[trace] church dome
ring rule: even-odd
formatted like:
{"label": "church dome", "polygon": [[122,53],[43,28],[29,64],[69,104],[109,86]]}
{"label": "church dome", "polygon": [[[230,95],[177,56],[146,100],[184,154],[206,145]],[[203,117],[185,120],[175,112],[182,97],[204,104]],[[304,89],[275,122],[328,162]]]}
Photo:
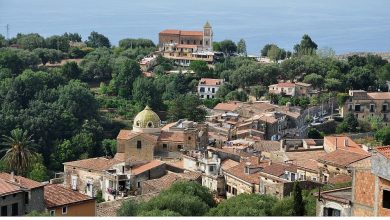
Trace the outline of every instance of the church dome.
{"label": "church dome", "polygon": [[160,119],[158,115],[148,106],[146,106],[144,110],[138,113],[134,119],[133,129],[136,130],[137,128],[140,129],[147,129],[160,128]]}

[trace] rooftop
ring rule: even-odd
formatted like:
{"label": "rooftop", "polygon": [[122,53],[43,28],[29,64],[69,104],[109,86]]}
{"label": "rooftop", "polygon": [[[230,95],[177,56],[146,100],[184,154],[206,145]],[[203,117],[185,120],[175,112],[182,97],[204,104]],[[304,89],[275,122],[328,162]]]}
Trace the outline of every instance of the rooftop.
{"label": "rooftop", "polygon": [[157,167],[165,163],[163,162],[158,160],[154,160],[152,161],[147,163],[140,166],[136,167],[131,170],[131,174],[134,175],[138,175],[142,173]]}
{"label": "rooftop", "polygon": [[114,165],[121,163],[123,161],[120,161],[116,159],[110,159],[103,157],[99,157],[95,158],[92,158],[81,160],[74,161],[62,163],[66,166],[78,167],[79,168],[93,170],[100,171],[104,171],[110,169]]}
{"label": "rooftop", "polygon": [[[352,199],[352,189],[351,187],[347,187],[345,188],[336,189],[334,190],[324,191],[320,193],[321,198],[327,199],[330,200],[347,204],[349,204]],[[315,195],[313,196],[318,196],[318,192],[317,192],[313,194]]]}
{"label": "rooftop", "polygon": [[295,173],[297,172],[297,168],[295,165],[291,164],[273,163],[268,166],[265,167],[261,172],[272,175],[273,176],[280,177],[284,175],[285,173],[285,171],[287,171]]}
{"label": "rooftop", "polygon": [[390,145],[386,146],[384,146],[375,148],[377,152],[381,153],[382,155],[389,159],[390,159]]}
{"label": "rooftop", "polygon": [[217,110],[230,111],[234,111],[242,105],[242,103],[240,102],[229,102],[227,103],[219,103],[212,109]]}
{"label": "rooftop", "polygon": [[184,132],[178,132],[162,131],[159,137],[158,138],[159,141],[163,141],[180,142],[184,142],[185,140],[185,136]]}
{"label": "rooftop", "polygon": [[125,140],[129,140],[134,138],[138,136],[140,136],[145,139],[150,141],[153,142],[157,141],[157,137],[149,134],[145,133],[136,132],[131,130],[120,130],[119,135],[118,133],[117,139]]}
{"label": "rooftop", "polygon": [[95,199],[83,194],[82,194],[78,192],[57,184],[49,184],[45,186],[44,187],[44,196],[45,204],[46,208],[52,208],[60,206],[68,205],[72,204],[85,202],[89,201],[93,201]]}
{"label": "rooftop", "polygon": [[329,164],[345,168],[352,163],[356,162],[363,159],[364,159],[371,156],[367,154],[366,155],[340,149],[338,149],[325,155],[319,158],[318,157],[318,162],[326,164]]}
{"label": "rooftop", "polygon": [[22,191],[20,187],[14,184],[9,182],[2,179],[0,179],[0,196],[3,196],[11,194]]}
{"label": "rooftop", "polygon": [[219,79],[207,78],[201,78],[199,82],[199,85],[214,86],[218,86],[223,85],[221,84],[225,81],[223,79]]}
{"label": "rooftop", "polygon": [[171,29],[167,29],[162,31],[158,34],[162,34],[164,35],[166,34],[171,35],[175,35],[192,36],[203,36],[203,31],[193,31],[179,30]]}
{"label": "rooftop", "polygon": [[18,176],[14,175],[12,179],[12,175],[8,173],[3,172],[1,173],[0,174],[0,179],[4,180],[5,181],[10,182],[21,187],[29,189],[33,189],[35,188],[42,187],[44,184],[38,182],[21,176]]}

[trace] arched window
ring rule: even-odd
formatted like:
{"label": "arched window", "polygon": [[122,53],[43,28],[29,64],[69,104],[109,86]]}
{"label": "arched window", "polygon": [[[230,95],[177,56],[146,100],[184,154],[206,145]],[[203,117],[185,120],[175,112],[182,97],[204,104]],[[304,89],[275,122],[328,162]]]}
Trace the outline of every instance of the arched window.
{"label": "arched window", "polygon": [[136,127],[137,125],[139,128],[140,124],[140,121],[137,121],[136,123]]}
{"label": "arched window", "polygon": [[148,122],[147,126],[150,128],[154,127],[153,126],[153,123],[152,122]]}

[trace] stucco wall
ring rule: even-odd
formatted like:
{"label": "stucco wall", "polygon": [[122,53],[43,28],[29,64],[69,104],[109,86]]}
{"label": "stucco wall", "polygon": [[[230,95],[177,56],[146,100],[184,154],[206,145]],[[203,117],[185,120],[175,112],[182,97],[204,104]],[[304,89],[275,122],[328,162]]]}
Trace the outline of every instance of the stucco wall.
{"label": "stucco wall", "polygon": [[[89,201],[77,204],[74,204],[67,206],[67,212],[66,214],[62,214],[62,208],[64,207],[59,207],[55,208],[55,216],[96,216],[96,204],[95,200],[90,200],[92,201]],[[49,209],[48,211],[49,211],[53,209]]]}

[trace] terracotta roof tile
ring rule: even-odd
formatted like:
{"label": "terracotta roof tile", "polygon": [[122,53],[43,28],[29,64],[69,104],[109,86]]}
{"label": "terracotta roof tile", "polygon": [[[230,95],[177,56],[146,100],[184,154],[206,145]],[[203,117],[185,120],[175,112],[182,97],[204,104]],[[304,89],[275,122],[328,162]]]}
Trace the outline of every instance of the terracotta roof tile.
{"label": "terracotta roof tile", "polygon": [[266,152],[279,151],[280,149],[280,142],[276,141],[260,140],[262,141],[256,141],[254,145],[254,148],[257,150]]}
{"label": "terracotta roof tile", "polygon": [[390,92],[375,92],[371,93],[367,93],[367,96],[371,99],[382,100],[386,100],[384,99],[389,100],[390,98]]}
{"label": "terracotta roof tile", "polygon": [[222,79],[205,78],[201,78],[199,82],[199,87],[200,85],[213,86],[219,86],[223,84],[224,80]]}
{"label": "terracotta roof tile", "polygon": [[2,179],[0,179],[0,196],[2,196],[14,193],[21,191],[22,191],[19,186],[16,185]]}
{"label": "terracotta roof tile", "polygon": [[130,140],[138,136],[142,136],[141,137],[152,142],[156,142],[158,137],[153,135],[147,134],[145,133],[135,132],[131,130],[120,130],[119,135],[118,133],[117,139],[126,140]]}
{"label": "terracotta roof tile", "polygon": [[323,156],[318,159],[318,163],[319,162],[327,164],[330,164],[341,167],[346,167],[352,163],[361,160],[371,156],[370,155],[366,155],[340,149],[338,149],[334,151]]}
{"label": "terracotta roof tile", "polygon": [[[16,176],[15,174],[14,178],[15,180],[15,184],[16,184],[24,188],[31,189],[41,187],[45,184],[43,184],[38,182],[21,176]],[[0,174],[0,179],[2,179],[6,181],[12,182],[12,175],[8,173],[3,172],[1,173]]]}
{"label": "terracotta roof tile", "polygon": [[184,142],[185,140],[185,134],[182,132],[176,132],[162,131],[159,137],[158,138],[159,141],[163,141],[180,142]]}
{"label": "terracotta roof tile", "polygon": [[390,159],[390,145],[386,146],[380,147],[375,148],[376,150],[377,151],[389,159]]}
{"label": "terracotta roof tile", "polygon": [[238,102],[229,102],[227,103],[219,103],[212,109],[217,110],[230,111],[234,111],[242,105],[242,103]]}
{"label": "terracotta roof tile", "polygon": [[69,205],[71,204],[84,202],[94,200],[94,199],[86,195],[82,194],[78,192],[57,184],[49,184],[45,186],[44,187],[44,196],[45,204],[46,208],[52,208],[60,206]]}
{"label": "terracotta roof tile", "polygon": [[109,159],[102,157],[98,157],[96,158],[91,158],[82,160],[67,162],[63,163],[64,165],[69,166],[92,170],[103,171],[110,169],[112,166],[123,162],[120,161],[115,159]]}
{"label": "terracotta roof tile", "polygon": [[268,166],[269,162],[267,161],[258,163],[257,160],[257,158],[250,158],[250,160],[248,161],[248,160],[240,162],[239,164],[231,168],[224,171],[224,172],[244,181],[253,184],[260,184],[260,176],[259,172],[248,174],[245,173],[245,166],[249,166],[246,164],[250,161],[251,167],[255,166],[256,167],[261,167],[263,168]]}
{"label": "terracotta roof tile", "polygon": [[233,160],[229,159],[224,159],[226,160],[222,161],[221,166],[222,170],[227,170],[240,164],[238,163],[240,162],[237,162]]}
{"label": "terracotta roof tile", "polygon": [[131,170],[131,174],[134,175],[138,175],[142,173],[157,167],[165,163],[163,162],[158,160],[154,160],[152,161],[147,163],[140,166],[136,167]]}
{"label": "terracotta roof tile", "polygon": [[159,33],[160,34],[175,35],[192,36],[203,36],[203,32],[201,31],[190,31],[180,30],[166,29],[168,30],[164,30]]}
{"label": "terracotta roof tile", "polygon": [[[369,153],[362,149],[362,147],[356,143],[350,138],[346,136],[325,136],[324,139],[324,144],[330,145],[335,149],[340,149],[348,151],[365,155],[369,155]],[[347,142],[347,146],[345,145]]]}
{"label": "terracotta roof tile", "polygon": [[285,174],[285,171],[287,171],[296,173],[297,171],[297,166],[296,166],[292,164],[285,164],[277,163],[273,163],[270,165],[265,167],[261,172],[272,175],[278,177],[280,177]]}

